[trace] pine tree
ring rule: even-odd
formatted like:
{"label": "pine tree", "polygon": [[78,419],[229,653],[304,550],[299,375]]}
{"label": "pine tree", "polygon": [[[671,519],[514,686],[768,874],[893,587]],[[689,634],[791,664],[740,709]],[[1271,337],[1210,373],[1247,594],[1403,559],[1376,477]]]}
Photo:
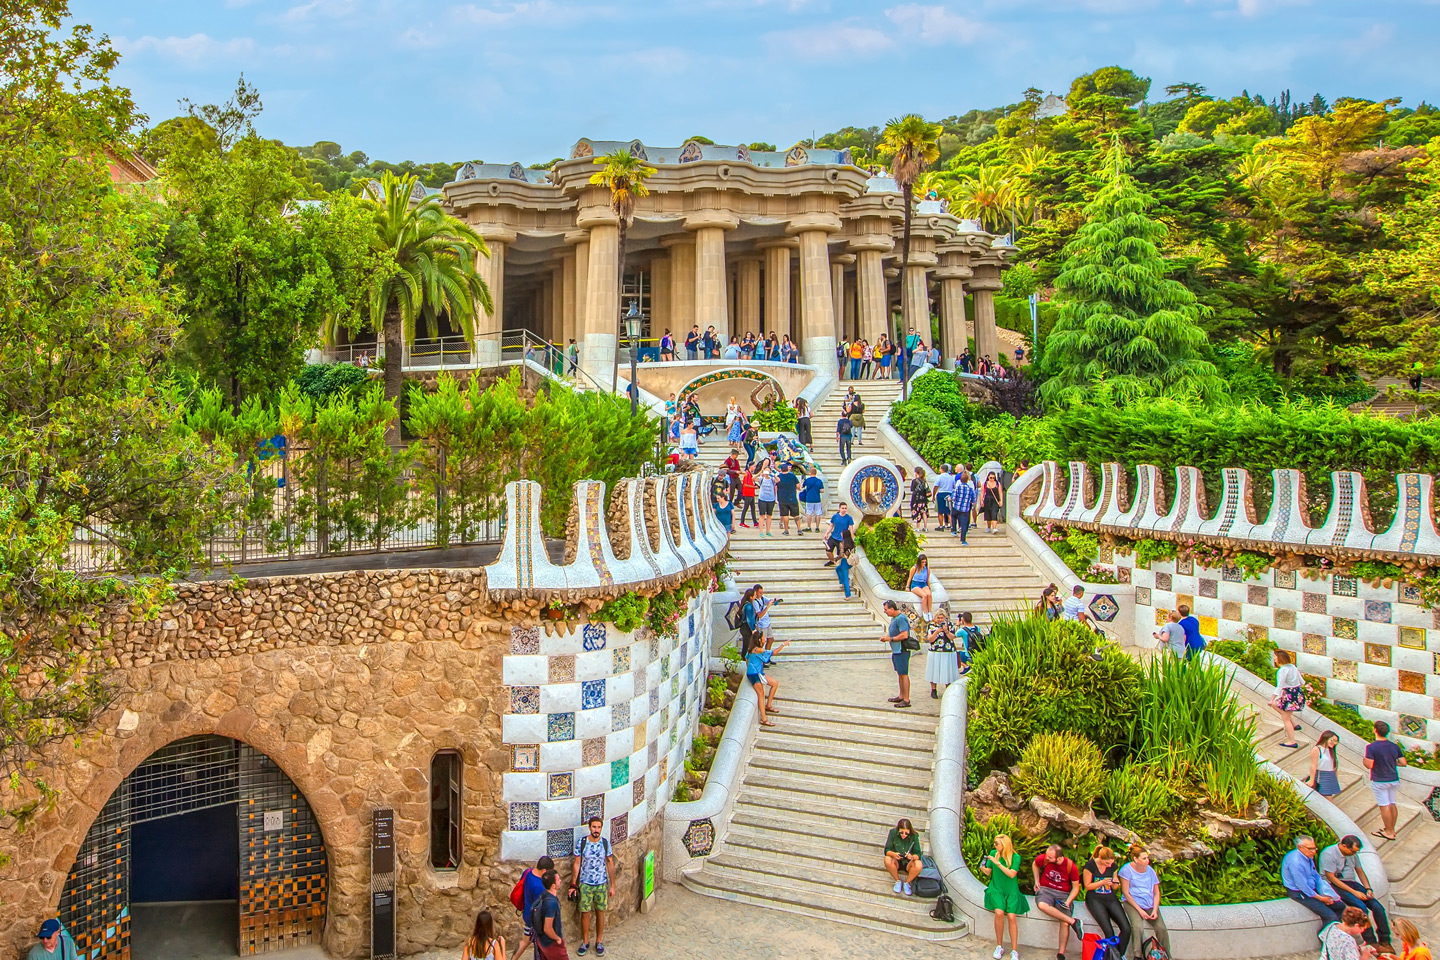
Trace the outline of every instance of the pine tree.
{"label": "pine tree", "polygon": [[1225,392],[1214,366],[1200,356],[1207,339],[1197,322],[1202,309],[1190,289],[1168,277],[1169,267],[1159,248],[1167,232],[1163,224],[1146,216],[1151,203],[1128,172],[1122,149],[1116,144],[1106,158],[1106,183],[1085,210],[1087,221],[1064,248],[1064,261],[1055,283],[1060,303],[1059,320],[1045,344],[1043,398],[1052,405],[1082,399],[1098,389],[1121,404],[1156,395],[1212,399]]}

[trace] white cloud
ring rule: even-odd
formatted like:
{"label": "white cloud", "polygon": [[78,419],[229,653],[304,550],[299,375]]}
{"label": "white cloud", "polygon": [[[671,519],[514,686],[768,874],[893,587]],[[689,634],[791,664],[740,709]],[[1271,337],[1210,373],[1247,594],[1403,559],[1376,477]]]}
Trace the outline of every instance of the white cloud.
{"label": "white cloud", "polygon": [[468,3],[454,7],[450,11],[453,18],[459,22],[488,27],[496,27],[509,24],[543,22],[548,27],[563,25],[589,18],[611,16],[614,11],[610,8],[602,6],[578,6],[553,3],[549,0],[519,0],[512,2]]}
{"label": "white cloud", "polygon": [[151,54],[161,59],[196,64],[224,59],[234,59],[249,56],[255,52],[255,42],[247,37],[218,40],[203,33],[196,33],[187,37],[146,35],[133,40],[122,37],[115,38],[115,47],[124,55]]}
{"label": "white cloud", "polygon": [[335,19],[352,17],[360,12],[359,0],[311,0],[291,7],[279,17],[281,22],[292,24],[302,23],[323,18]]}
{"label": "white cloud", "polygon": [[763,40],[778,52],[790,54],[803,59],[822,60],[874,56],[892,49],[896,42],[882,30],[846,22],[837,22],[816,27],[774,32],[766,35]]}
{"label": "white cloud", "polygon": [[1244,17],[1253,18],[1274,11],[1276,7],[1304,5],[1308,4],[1308,0],[1236,0],[1238,12]]}
{"label": "white cloud", "polygon": [[978,22],[953,12],[944,6],[909,3],[885,10],[885,14],[899,29],[906,38],[933,45],[948,44],[969,44],[979,36],[983,28]]}

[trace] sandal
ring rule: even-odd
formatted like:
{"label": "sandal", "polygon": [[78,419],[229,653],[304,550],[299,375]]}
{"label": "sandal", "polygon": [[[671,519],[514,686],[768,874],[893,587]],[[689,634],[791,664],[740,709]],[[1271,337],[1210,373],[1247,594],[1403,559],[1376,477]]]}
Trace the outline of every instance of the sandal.
{"label": "sandal", "polygon": [[1371,833],[1374,837],[1390,841],[1395,841],[1397,838],[1393,835],[1388,835],[1381,831],[1375,831]]}
{"label": "sandal", "polygon": [[895,708],[910,708],[912,705],[910,701],[906,700],[904,701],[899,701],[894,704]]}
{"label": "sandal", "polygon": [[759,721],[762,726],[775,726],[774,721],[767,719]]}

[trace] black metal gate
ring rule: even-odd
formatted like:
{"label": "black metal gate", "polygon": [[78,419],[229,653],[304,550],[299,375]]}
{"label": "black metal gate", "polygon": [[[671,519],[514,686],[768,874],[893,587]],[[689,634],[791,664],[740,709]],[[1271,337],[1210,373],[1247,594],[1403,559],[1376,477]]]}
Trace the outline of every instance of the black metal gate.
{"label": "black metal gate", "polygon": [[88,960],[128,960],[130,952],[131,827],[136,824],[225,805],[237,805],[240,836],[240,924],[236,947],[242,956],[320,942],[325,916],[327,864],[321,833],[306,800],[293,783],[268,757],[247,745],[225,737],[203,735],[179,740],[157,751],[125,778],[96,818],[78,852],[61,896],[59,918],[75,938],[79,956]]}

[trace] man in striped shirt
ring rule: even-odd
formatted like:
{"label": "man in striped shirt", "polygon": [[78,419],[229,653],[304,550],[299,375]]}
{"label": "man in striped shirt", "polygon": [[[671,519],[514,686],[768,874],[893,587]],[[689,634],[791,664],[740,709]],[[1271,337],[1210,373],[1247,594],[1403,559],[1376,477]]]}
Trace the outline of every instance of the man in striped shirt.
{"label": "man in striped shirt", "polygon": [[966,544],[966,539],[973,516],[977,497],[977,492],[972,476],[967,469],[960,468],[951,497],[951,531],[953,536],[958,531],[962,544]]}

